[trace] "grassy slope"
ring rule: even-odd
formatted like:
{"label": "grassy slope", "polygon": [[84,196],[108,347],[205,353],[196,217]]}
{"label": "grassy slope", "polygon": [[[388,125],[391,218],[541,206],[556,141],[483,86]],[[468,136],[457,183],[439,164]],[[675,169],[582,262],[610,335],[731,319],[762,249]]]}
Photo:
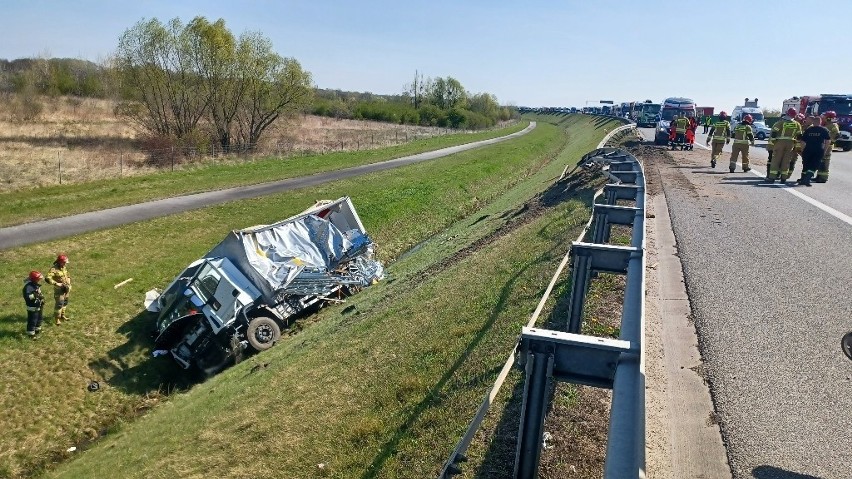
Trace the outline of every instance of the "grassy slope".
{"label": "grassy slope", "polygon": [[245,163],[226,163],[189,169],[173,172],[166,171],[155,174],[61,186],[54,186],[21,191],[0,193],[0,227],[43,219],[47,219],[156,199],[301,176],[383,161],[409,155],[501,136],[521,130],[527,126],[526,121],[508,128],[471,134],[460,134],[432,138],[378,150],[344,152],[284,159],[273,158]]}
{"label": "grassy slope", "polygon": [[[125,477],[202,476],[211,466],[235,476],[263,473],[293,477],[314,474],[317,463],[328,463],[327,474],[338,477],[371,476],[364,465],[375,464],[376,476],[418,476],[437,467],[472,409],[506,352],[552,266],[537,254],[565,230],[529,226],[526,249],[510,243],[473,255],[465,267],[455,266],[425,282],[416,272],[445,255],[471,231],[461,223],[389,269],[394,278],[351,299],[360,314],[341,315],[342,308],[331,308],[316,318],[323,319],[280,346],[171,399],[141,420],[121,426],[120,420],[159,401],[158,388],[173,368],[169,361],[148,359],[147,325],[135,314],[143,291],[164,284],[178,271],[220,239],[226,230],[288,216],[317,198],[351,194],[384,259],[390,259],[484,205],[496,212],[506,210],[548,183],[566,163],[593,147],[603,131],[571,129],[572,145],[557,161],[550,161],[565,145],[560,129],[544,126],[528,137],[479,151],[370,176],[370,181],[344,181],[313,190],[231,204],[0,254],[0,278],[15,285],[28,269],[61,248],[72,255],[78,285],[71,308],[76,320],[59,328],[49,327],[40,343],[22,341],[23,322],[16,290],[0,295],[0,359],[6,364],[0,403],[9,414],[0,421],[0,475],[14,475],[61,458],[66,447],[112,429],[89,453],[59,469],[68,476],[87,477],[109,474]],[[529,174],[531,182],[510,197],[497,195]],[[261,461],[245,449],[231,450],[240,441],[250,441],[250,450],[275,456]],[[95,395],[84,391],[87,381],[98,378],[107,386]],[[500,224],[494,214],[480,223],[479,236]],[[132,276],[135,282],[115,291],[109,286]],[[261,362],[270,364],[252,376],[248,368]],[[441,377],[453,363],[459,364],[452,375]]]}

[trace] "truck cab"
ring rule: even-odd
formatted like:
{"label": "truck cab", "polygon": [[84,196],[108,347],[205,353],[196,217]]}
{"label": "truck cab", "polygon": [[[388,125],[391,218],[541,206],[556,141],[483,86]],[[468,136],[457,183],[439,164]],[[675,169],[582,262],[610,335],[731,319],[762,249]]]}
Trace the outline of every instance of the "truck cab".
{"label": "truck cab", "polygon": [[661,109],[661,105],[649,101],[642,104],[637,116],[637,126],[642,127],[654,127]]}
{"label": "truck cab", "polygon": [[765,138],[765,120],[762,109],[757,105],[758,99],[751,101],[747,98],[745,100],[745,105],[734,107],[732,112],[730,121],[731,125],[731,135],[733,138],[734,130],[738,124],[742,122],[743,117],[748,114],[752,116],[753,124],[758,126],[755,129],[756,131],[759,127],[761,132],[764,132],[763,136],[764,138],[760,138],[757,131],[754,132],[756,136],[761,140]]}
{"label": "truck cab", "polygon": [[664,145],[668,144],[670,122],[679,116],[680,113],[684,113],[686,117],[696,117],[696,104],[692,99],[679,97],[672,97],[664,100],[657,121],[655,131],[655,145]]}
{"label": "truck cab", "polygon": [[219,351],[230,345],[221,343],[221,339],[230,340],[230,336],[222,338],[216,337],[220,332],[233,326],[240,313],[260,298],[261,292],[226,258],[205,258],[193,263],[169,285],[159,299],[159,314],[156,321],[157,335],[154,345],[159,349],[168,349],[183,368],[188,368],[195,360],[203,370],[208,363],[218,363],[221,359]]}
{"label": "truck cab", "polygon": [[829,111],[834,111],[837,115],[837,123],[840,130],[840,134],[836,140],[835,145],[846,151],[852,150],[852,95],[848,94],[821,94],[823,95],[807,96],[801,97],[799,112],[808,115],[819,115]]}

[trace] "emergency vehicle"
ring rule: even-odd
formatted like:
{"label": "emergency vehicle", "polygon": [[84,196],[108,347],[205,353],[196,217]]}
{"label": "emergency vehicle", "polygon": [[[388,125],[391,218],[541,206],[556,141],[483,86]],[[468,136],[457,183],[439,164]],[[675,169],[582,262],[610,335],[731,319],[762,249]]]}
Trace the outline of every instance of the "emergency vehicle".
{"label": "emergency vehicle", "polygon": [[758,99],[756,98],[751,102],[749,98],[745,98],[744,106],[735,106],[731,114],[730,126],[732,138],[734,134],[734,130],[746,114],[751,115],[753,123],[757,123],[764,124],[764,115],[760,107],[758,107]]}
{"label": "emergency vehicle", "polygon": [[656,124],[655,141],[655,145],[667,145],[669,141],[669,132],[670,122],[682,112],[688,117],[696,117],[696,104],[693,99],[678,97],[667,98],[663,101],[658,120]]}
{"label": "emergency vehicle", "polygon": [[801,113],[807,115],[819,115],[829,111],[834,111],[837,115],[836,120],[841,133],[835,142],[835,145],[844,151],[848,151],[852,150],[852,94],[822,94],[820,95],[801,96],[797,110]]}

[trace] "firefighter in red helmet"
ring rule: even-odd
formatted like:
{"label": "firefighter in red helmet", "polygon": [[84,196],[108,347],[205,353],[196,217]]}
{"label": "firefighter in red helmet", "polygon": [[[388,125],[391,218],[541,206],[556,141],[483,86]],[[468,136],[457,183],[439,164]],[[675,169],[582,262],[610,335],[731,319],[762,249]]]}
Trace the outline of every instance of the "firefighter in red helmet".
{"label": "firefighter in red helmet", "polygon": [[42,313],[44,301],[44,297],[41,291],[40,284],[44,276],[39,271],[31,271],[28,276],[24,281],[23,294],[27,312],[27,335],[35,340],[37,334],[41,332],[41,325],[43,317]]}
{"label": "firefighter in red helmet", "polygon": [[741,123],[738,124],[733,133],[734,137],[729,167],[731,173],[735,173],[737,158],[741,152],[742,155],[742,164],[743,172],[750,172],[749,159],[749,147],[754,145],[754,136],[752,127],[753,119],[752,115],[746,114],[743,118]]}
{"label": "firefighter in red helmet", "polygon": [[790,175],[789,169],[792,162],[796,156],[796,148],[798,143],[802,136],[802,125],[794,119],[797,113],[794,108],[790,108],[786,113],[788,118],[779,124],[777,130],[773,127],[774,148],[771,162],[768,168],[766,181],[772,183],[778,178],[783,184]]}

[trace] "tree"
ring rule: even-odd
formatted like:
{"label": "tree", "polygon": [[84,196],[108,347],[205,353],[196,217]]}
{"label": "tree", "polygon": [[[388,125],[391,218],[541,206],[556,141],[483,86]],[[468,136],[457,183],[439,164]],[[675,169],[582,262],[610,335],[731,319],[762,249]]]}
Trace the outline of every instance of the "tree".
{"label": "tree", "polygon": [[466,108],[467,98],[467,93],[466,91],[459,81],[451,77],[447,77],[444,87],[445,88],[445,92],[444,96],[447,104],[446,108],[453,108],[457,107],[462,108]]}
{"label": "tree", "polygon": [[257,33],[247,33],[240,37],[240,51],[238,55],[239,69],[243,73],[246,83],[245,91],[241,98],[237,118],[239,135],[242,142],[251,147],[256,145],[262,133],[278,118],[300,111],[309,104],[313,93],[310,73],[303,70],[298,62],[292,58],[285,58],[272,51],[272,46],[269,40]]}
{"label": "tree", "polygon": [[416,70],[413,82],[405,87],[405,94],[411,98],[415,109],[419,108],[423,102],[424,98],[427,93],[427,82],[424,78],[422,73],[420,73]]}
{"label": "tree", "polygon": [[237,60],[238,48],[237,42],[232,33],[226,28],[224,20],[220,19],[212,24],[203,17],[197,17],[187,26],[192,43],[192,52],[193,66],[201,80],[200,84],[207,99],[212,124],[219,144],[226,150],[230,147],[232,128],[246,84],[243,72],[239,69]]}
{"label": "tree", "polygon": [[500,107],[496,97],[494,95],[486,93],[481,93],[470,96],[468,103],[468,106],[471,111],[476,112],[490,118],[497,118],[500,114]]}
{"label": "tree", "polygon": [[156,19],[141,21],[122,35],[119,42],[116,60],[124,85],[131,90],[139,104],[125,103],[118,108],[118,112],[125,115],[149,131],[180,139],[193,132],[209,106],[209,95],[205,94],[199,77],[193,69],[194,46],[189,32],[177,18],[164,25]]}

